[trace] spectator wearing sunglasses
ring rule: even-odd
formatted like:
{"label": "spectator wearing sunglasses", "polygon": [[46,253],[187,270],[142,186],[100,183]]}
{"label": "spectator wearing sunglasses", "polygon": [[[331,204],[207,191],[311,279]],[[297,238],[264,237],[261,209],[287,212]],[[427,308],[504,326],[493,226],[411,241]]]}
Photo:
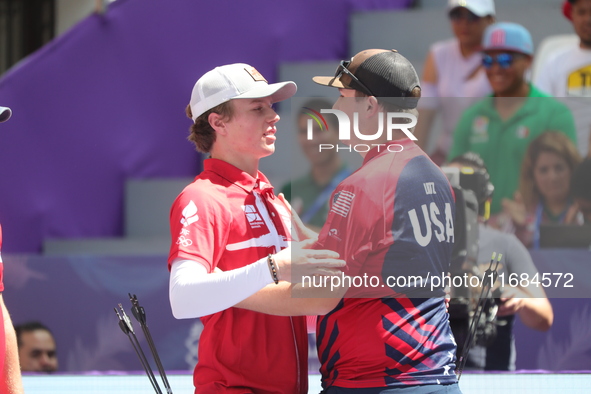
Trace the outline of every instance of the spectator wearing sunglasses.
{"label": "spectator wearing sunglasses", "polygon": [[[437,42],[432,45],[426,59],[421,80],[423,98],[419,106],[420,117],[415,130],[418,145],[425,150],[429,148],[429,139],[438,138],[430,155],[437,164],[442,162],[451,145],[453,131],[463,111],[478,99],[486,96],[492,91],[481,64],[481,44],[485,28],[494,23],[495,9],[494,0],[448,0],[448,14],[454,38]],[[433,123],[438,112],[441,116],[442,126],[441,136],[431,136]]]}
{"label": "spectator wearing sunglasses", "polygon": [[591,0],[564,0],[563,14],[572,22],[574,31],[579,36],[579,42],[562,46],[550,54],[541,66],[538,73],[534,77],[534,83],[541,90],[555,97],[567,98],[564,102],[572,109],[575,120],[579,145],[579,151],[582,155],[591,157],[591,112],[589,106],[591,95],[591,80],[588,75],[591,70]]}
{"label": "spectator wearing sunglasses", "polygon": [[[489,171],[495,190],[491,206],[491,216],[501,212],[501,203],[504,198],[512,199],[519,184],[519,171],[529,143],[546,130],[554,130],[564,133],[576,144],[576,135],[573,117],[568,107],[542,92],[526,80],[525,76],[532,63],[534,50],[531,35],[523,26],[513,23],[497,23],[486,29],[483,41],[482,65],[493,90],[493,95],[476,103],[464,112],[454,132],[452,149],[448,155],[450,159],[469,151],[477,153],[482,157]],[[495,218],[491,217],[491,224],[495,224]]]}

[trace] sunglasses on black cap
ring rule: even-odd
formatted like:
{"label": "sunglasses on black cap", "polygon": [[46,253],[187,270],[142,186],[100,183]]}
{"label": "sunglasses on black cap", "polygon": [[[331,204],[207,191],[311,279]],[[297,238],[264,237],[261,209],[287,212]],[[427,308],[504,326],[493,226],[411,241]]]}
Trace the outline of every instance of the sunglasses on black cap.
{"label": "sunglasses on black cap", "polygon": [[[349,84],[351,86],[361,91],[369,96],[375,96],[355,75],[348,70],[348,67],[352,61],[348,60],[349,61],[342,60],[337,68],[335,72],[335,79],[339,79],[345,73],[351,77],[353,83]],[[355,83],[358,86],[354,86]]]}

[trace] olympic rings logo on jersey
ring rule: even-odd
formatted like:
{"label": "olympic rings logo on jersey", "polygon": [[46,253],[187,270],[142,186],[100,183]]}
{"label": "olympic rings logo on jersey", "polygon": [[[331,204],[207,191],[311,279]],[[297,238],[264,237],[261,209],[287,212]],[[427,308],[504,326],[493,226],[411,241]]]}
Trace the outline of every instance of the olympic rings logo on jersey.
{"label": "olympic rings logo on jersey", "polygon": [[193,243],[191,239],[186,238],[186,237],[181,235],[177,240],[176,244],[185,247],[191,246]]}

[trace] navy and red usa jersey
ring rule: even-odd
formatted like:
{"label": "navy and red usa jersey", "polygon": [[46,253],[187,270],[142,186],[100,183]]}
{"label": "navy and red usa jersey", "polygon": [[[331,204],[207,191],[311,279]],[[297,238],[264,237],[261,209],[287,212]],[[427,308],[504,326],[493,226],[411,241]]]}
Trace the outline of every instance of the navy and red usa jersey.
{"label": "navy and red usa jersey", "polygon": [[343,272],[352,279],[352,285],[334,310],[319,319],[317,325],[317,343],[324,389],[333,386],[350,388],[391,387],[432,384],[448,384],[457,382],[454,372],[456,346],[443,300],[444,290],[440,285],[431,290],[432,276],[440,277],[449,271],[454,238],[455,201],[452,189],[444,174],[412,140],[406,139],[392,142],[401,145],[404,150],[390,153],[384,146],[374,148],[366,155],[362,167],[339,185],[333,194],[329,217],[319,236],[318,246],[336,251],[348,263]]}
{"label": "navy and red usa jersey", "polygon": [[[226,162],[215,159],[206,159],[204,163],[204,171],[189,185],[181,193],[172,205],[170,219],[172,240],[168,262],[169,266],[175,258],[190,259],[201,263],[211,272],[217,267],[224,271],[240,268],[287,247],[290,241],[290,215],[286,206],[274,196],[273,189],[266,177],[260,171],[257,179]],[[194,373],[195,392],[204,393],[233,392],[240,393],[253,392],[269,394],[295,394],[307,392],[307,355],[308,343],[305,316],[293,317],[273,316],[238,308],[229,308],[223,311],[201,318],[204,325],[199,341],[198,360]]]}

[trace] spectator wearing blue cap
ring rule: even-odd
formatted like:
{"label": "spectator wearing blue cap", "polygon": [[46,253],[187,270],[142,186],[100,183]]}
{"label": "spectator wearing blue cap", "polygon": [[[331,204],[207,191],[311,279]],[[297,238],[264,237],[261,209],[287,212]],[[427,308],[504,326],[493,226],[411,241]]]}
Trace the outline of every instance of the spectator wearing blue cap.
{"label": "spectator wearing blue cap", "polygon": [[[544,131],[551,130],[563,132],[576,144],[576,135],[573,117],[567,106],[548,96],[527,81],[526,74],[532,63],[534,48],[530,33],[521,25],[513,23],[497,23],[488,27],[484,35],[482,53],[482,63],[493,91],[492,95],[476,103],[464,112],[454,132],[453,145],[448,157],[452,158],[469,151],[477,152],[482,158],[489,171],[495,190],[491,206],[491,214],[495,215],[502,211],[504,199],[512,199],[519,184],[519,171],[529,143]],[[493,216],[491,224],[495,225]]]}

